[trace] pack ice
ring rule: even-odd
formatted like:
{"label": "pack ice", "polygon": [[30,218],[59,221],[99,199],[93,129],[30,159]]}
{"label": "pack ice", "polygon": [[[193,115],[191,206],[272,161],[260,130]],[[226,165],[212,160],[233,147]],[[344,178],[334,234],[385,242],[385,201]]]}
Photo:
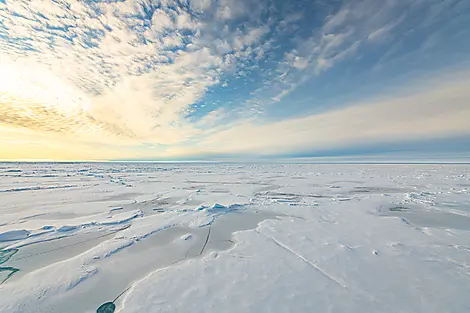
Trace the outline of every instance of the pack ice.
{"label": "pack ice", "polygon": [[466,165],[228,164],[174,164],[96,163],[89,164],[3,163],[0,167],[0,313],[171,312],[239,313],[244,312],[375,312],[470,312],[470,166]]}

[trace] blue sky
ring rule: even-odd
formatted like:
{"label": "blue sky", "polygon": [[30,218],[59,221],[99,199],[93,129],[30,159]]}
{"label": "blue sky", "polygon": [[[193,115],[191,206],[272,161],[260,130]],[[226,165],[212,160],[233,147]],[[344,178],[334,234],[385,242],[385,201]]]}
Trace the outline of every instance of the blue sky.
{"label": "blue sky", "polygon": [[159,160],[288,158],[321,156],[336,157],[361,155],[411,159],[470,159],[470,145],[463,139],[470,135],[470,22],[470,2],[454,0],[270,1],[237,0],[151,1],[0,0],[0,159],[95,160]]}

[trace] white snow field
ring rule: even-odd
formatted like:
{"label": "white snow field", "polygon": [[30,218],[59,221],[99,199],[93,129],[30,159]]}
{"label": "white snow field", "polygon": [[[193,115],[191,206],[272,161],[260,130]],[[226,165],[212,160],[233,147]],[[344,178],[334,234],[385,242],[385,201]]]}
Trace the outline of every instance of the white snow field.
{"label": "white snow field", "polygon": [[414,312],[470,312],[470,165],[415,165],[177,164],[95,163],[90,164],[2,163],[0,170],[0,313],[98,312],[199,312],[209,313],[280,312]]}

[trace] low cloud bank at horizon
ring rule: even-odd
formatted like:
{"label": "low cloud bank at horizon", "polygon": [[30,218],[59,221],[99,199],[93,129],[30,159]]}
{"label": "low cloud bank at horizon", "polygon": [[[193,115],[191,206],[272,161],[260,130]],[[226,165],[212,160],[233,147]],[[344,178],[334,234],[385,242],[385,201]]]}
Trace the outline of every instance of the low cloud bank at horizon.
{"label": "low cloud bank at horizon", "polygon": [[31,0],[0,0],[0,159],[97,160],[139,159],[156,160],[314,156],[325,151],[347,153],[357,147],[366,147],[372,155],[388,144],[400,151],[400,145],[447,140],[450,144],[427,151],[452,155],[454,149],[470,158],[470,148],[462,149],[460,139],[470,135],[470,3],[464,0],[310,1],[219,0],[154,1],[138,0],[114,1]]}

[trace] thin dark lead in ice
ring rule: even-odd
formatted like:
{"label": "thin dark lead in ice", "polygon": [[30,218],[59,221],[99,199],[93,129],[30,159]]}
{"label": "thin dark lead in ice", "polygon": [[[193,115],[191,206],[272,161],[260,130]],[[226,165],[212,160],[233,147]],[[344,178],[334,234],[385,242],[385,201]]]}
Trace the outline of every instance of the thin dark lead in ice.
{"label": "thin dark lead in ice", "polygon": [[[202,254],[207,244],[208,244],[211,230],[211,226],[209,226],[208,234],[207,234],[205,242],[200,252],[197,256],[203,255]],[[195,247],[191,247],[186,253],[184,258],[175,262],[176,263],[181,261],[187,258],[189,254]],[[233,243],[233,241],[231,240],[224,240],[220,241],[215,241],[218,242],[228,241]]]}
{"label": "thin dark lead in ice", "polygon": [[126,292],[132,287],[129,287],[122,292],[111,302],[107,302],[103,304],[97,309],[96,313],[112,313],[114,312],[116,307],[114,303],[115,302]]}
{"label": "thin dark lead in ice", "polygon": [[131,287],[129,287],[122,292],[112,301],[113,303],[117,301],[124,293],[128,291]]}
{"label": "thin dark lead in ice", "polygon": [[18,249],[6,249],[4,250],[0,250],[0,264],[2,264],[8,261],[12,256],[18,252]]}
{"label": "thin dark lead in ice", "polygon": [[[0,264],[2,264],[8,261],[12,256],[18,252],[18,249],[7,249],[3,250],[0,250]],[[10,272],[0,283],[0,285],[7,281],[14,274],[19,271],[19,269],[12,267],[0,267],[0,272],[8,271]]]}
{"label": "thin dark lead in ice", "polygon": [[[15,259],[17,260],[26,259],[32,257],[49,253],[55,251],[87,242],[93,240],[94,240],[108,236],[129,228],[132,225],[130,224],[119,229],[103,235],[86,240],[85,240],[68,245],[39,253],[25,256]],[[14,255],[20,250],[18,249],[8,249],[4,250],[0,250],[0,265],[6,262]],[[20,270],[20,269],[12,267],[0,267],[0,272],[5,271],[11,271],[4,280],[0,282],[0,285],[7,281],[10,277]],[[59,239],[61,238],[56,238]],[[102,311],[105,312],[107,311]]]}
{"label": "thin dark lead in ice", "polygon": [[0,267],[0,272],[5,271],[10,271],[10,272],[5,279],[0,282],[0,285],[4,283],[14,274],[19,271],[19,269],[12,267]]}
{"label": "thin dark lead in ice", "polygon": [[[128,228],[132,225],[130,224],[121,228],[99,236],[77,242],[63,246],[49,250],[44,251],[39,253],[27,255],[17,258],[16,259],[16,260],[20,260],[25,259],[36,256],[38,256],[61,250],[67,248],[85,243],[91,241],[109,236],[110,236]],[[61,239],[66,237],[61,237],[57,239]]]}
{"label": "thin dark lead in ice", "polygon": [[[96,313],[114,313],[116,307],[114,303],[116,301],[126,292],[131,288],[131,286],[127,288],[122,292],[111,302],[107,302],[103,304],[97,309]],[[191,250],[190,248],[186,253],[184,258],[175,261],[168,265],[167,266],[167,267],[178,263],[183,261],[187,259],[188,254]],[[206,246],[209,240],[211,229],[209,226],[209,230],[207,235],[206,240],[199,255],[203,253]],[[228,240],[232,242],[234,241]]]}
{"label": "thin dark lead in ice", "polygon": [[210,236],[211,231],[211,227],[210,225],[208,232],[205,242],[199,255],[202,255],[207,244]]}

